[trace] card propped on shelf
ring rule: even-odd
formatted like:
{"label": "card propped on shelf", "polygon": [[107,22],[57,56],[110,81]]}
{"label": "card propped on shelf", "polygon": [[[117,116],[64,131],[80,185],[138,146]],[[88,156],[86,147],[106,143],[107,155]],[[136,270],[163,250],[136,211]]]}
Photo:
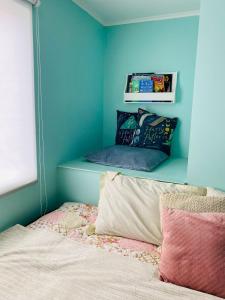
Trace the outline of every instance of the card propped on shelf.
{"label": "card propped on shelf", "polygon": [[176,95],[177,76],[177,72],[150,72],[148,73],[133,73],[128,75],[127,78],[126,86],[124,95],[124,99],[125,103],[143,103],[147,102],[156,103],[175,103]]}

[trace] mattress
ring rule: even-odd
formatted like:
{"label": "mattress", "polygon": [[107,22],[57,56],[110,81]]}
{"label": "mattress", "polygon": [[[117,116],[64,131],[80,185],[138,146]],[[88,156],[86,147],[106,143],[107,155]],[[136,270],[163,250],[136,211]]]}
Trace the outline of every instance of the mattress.
{"label": "mattress", "polygon": [[142,262],[149,263],[156,266],[159,262],[160,256],[160,248],[154,245],[139,241],[124,238],[115,236],[103,235],[96,235],[94,232],[94,224],[97,217],[97,207],[95,206],[77,203],[66,203],[58,209],[44,216],[28,226],[31,230],[42,229],[56,232],[73,240],[99,248],[100,248],[112,253],[117,253],[124,256],[132,257]]}

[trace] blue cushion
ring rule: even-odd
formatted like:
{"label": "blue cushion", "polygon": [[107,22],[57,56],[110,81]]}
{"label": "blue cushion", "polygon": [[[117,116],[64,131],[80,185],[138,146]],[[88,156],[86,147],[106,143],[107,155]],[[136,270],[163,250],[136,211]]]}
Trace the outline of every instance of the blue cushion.
{"label": "blue cushion", "polygon": [[91,162],[110,166],[122,168],[143,171],[151,171],[168,158],[168,155],[161,151],[153,149],[139,148],[120,145],[116,145],[104,149],[100,151],[92,153],[86,156],[86,159]]}

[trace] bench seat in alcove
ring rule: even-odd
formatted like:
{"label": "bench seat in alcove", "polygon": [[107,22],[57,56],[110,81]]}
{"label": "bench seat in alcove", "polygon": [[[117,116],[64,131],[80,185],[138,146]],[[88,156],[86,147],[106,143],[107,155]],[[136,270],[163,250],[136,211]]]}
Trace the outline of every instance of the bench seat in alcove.
{"label": "bench seat in alcove", "polygon": [[170,158],[152,172],[147,172],[124,169],[101,165],[88,162],[83,158],[78,159],[58,166],[57,170],[58,190],[60,199],[64,202],[73,201],[84,203],[97,205],[99,197],[99,180],[102,173],[109,171],[120,172],[125,175],[142,178],[147,178],[155,180],[178,183],[183,184],[187,183],[187,159],[179,158]]}

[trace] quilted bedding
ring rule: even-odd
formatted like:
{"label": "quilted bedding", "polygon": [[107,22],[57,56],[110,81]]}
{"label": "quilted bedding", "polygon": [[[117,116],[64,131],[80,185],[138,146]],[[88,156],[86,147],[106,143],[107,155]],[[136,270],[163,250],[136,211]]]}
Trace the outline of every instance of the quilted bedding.
{"label": "quilted bedding", "polygon": [[75,241],[49,230],[41,229],[34,230],[17,225],[0,235],[0,300],[44,300],[152,300],[211,300],[218,298],[174,285],[165,283],[158,280],[157,271],[157,267],[149,263],[143,263],[131,257],[126,257],[113,253],[108,252],[86,244]]}
{"label": "quilted bedding", "polygon": [[150,263],[153,265],[157,265],[160,257],[160,248],[156,246],[147,243],[114,236],[102,235],[98,235],[94,234],[94,226],[93,226],[97,216],[97,207],[94,206],[76,203],[65,203],[63,206],[51,213],[39,219],[27,227],[34,230],[39,229],[45,229],[57,232],[73,240],[99,248],[105,249],[109,252],[117,253],[126,256],[134,257],[135,258],[142,262]]}

